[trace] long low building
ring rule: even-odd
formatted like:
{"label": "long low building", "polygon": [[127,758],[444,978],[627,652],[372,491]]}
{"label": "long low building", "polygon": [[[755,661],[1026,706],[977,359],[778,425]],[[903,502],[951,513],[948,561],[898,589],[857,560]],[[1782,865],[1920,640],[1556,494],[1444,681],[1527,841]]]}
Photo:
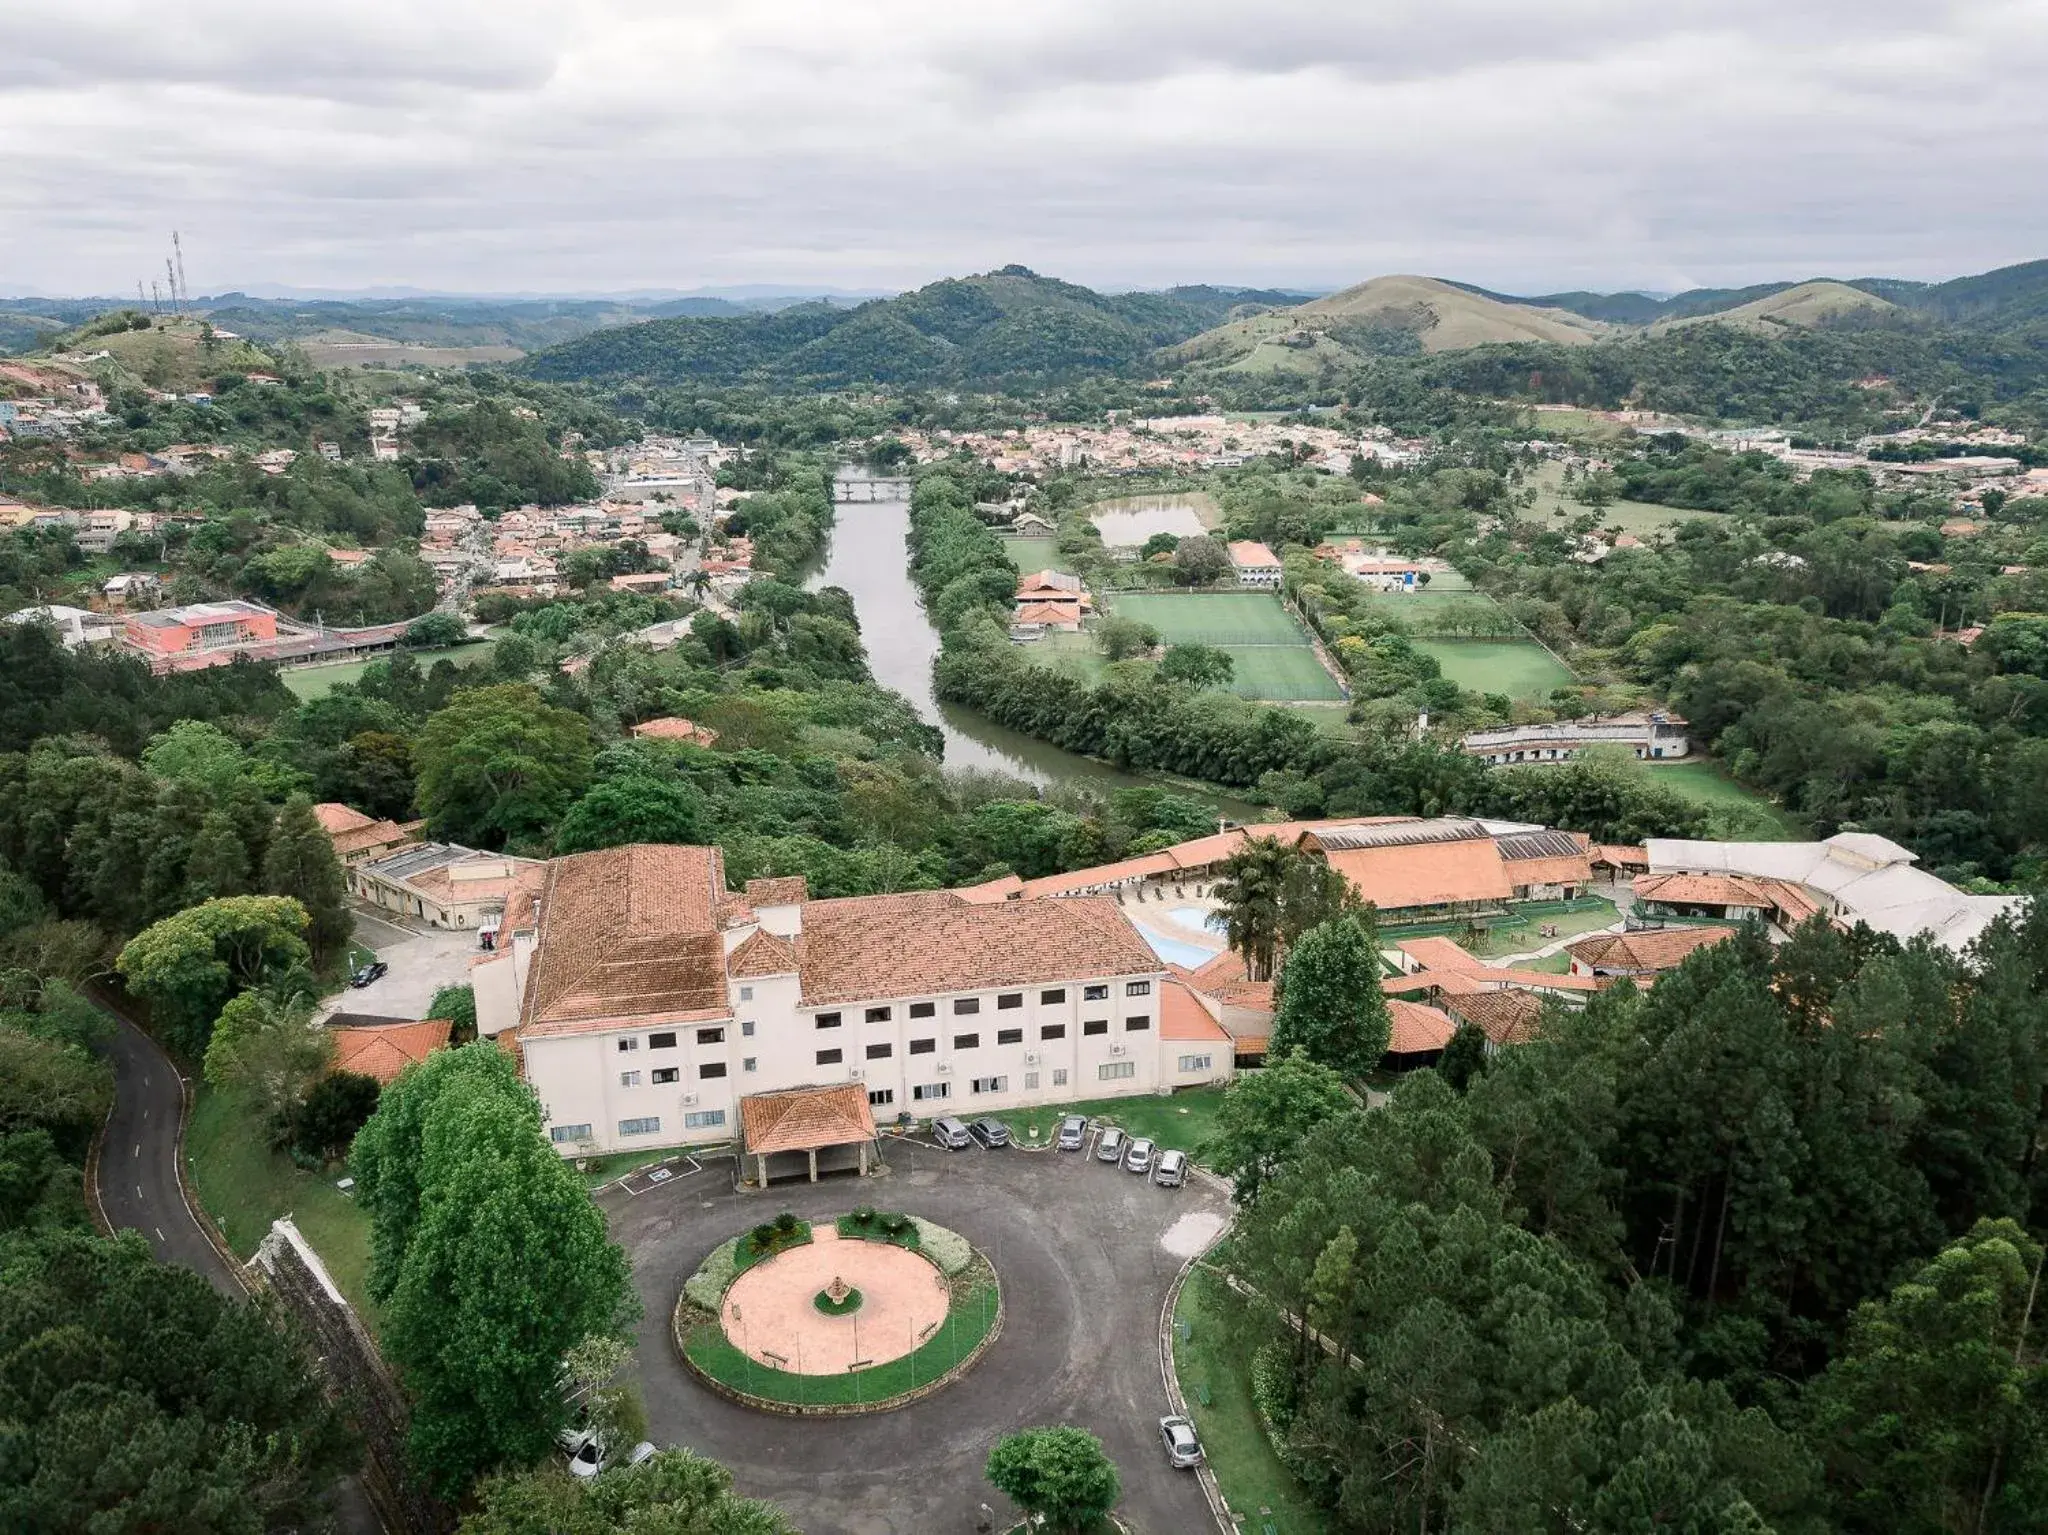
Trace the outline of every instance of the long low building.
{"label": "long low building", "polygon": [[877,1117],[973,1114],[1226,1081],[1234,1071],[1230,1037],[1209,1007],[1170,972],[1112,898],[973,903],[950,890],[812,901],[801,877],[750,881],[743,893],[729,890],[717,848],[642,844],[558,858],[514,880],[494,957],[472,967],[480,1033],[513,1043],[548,1115],[550,1135],[565,1155],[731,1139],[744,1100],[757,1094],[860,1082]]}

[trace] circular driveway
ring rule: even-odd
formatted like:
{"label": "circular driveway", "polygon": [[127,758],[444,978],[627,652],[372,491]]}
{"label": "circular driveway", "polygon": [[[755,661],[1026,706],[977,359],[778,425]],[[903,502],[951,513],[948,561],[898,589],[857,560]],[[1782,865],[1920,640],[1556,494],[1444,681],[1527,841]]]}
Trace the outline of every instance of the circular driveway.
{"label": "circular driveway", "polygon": [[[730,1466],[743,1493],[775,1500],[808,1535],[942,1535],[973,1530],[984,1502],[1004,1513],[1005,1502],[982,1476],[987,1454],[1000,1436],[1026,1426],[1069,1423],[1099,1434],[1123,1477],[1122,1514],[1144,1535],[1188,1535],[1212,1524],[1196,1478],[1166,1467],[1156,1421],[1166,1410],[1157,1341],[1160,1306],[1188,1251],[1190,1228],[1214,1228],[1228,1213],[1227,1197],[1200,1180],[1170,1191],[1085,1155],[981,1149],[946,1152],[919,1141],[885,1141],[890,1174],[879,1179],[780,1184],[764,1196],[735,1194],[728,1160],[633,1196],[613,1188],[599,1200],[630,1257],[643,1307],[637,1355],[652,1440],[694,1448]],[[699,1384],[676,1358],[668,1327],[680,1286],[715,1245],[786,1207],[806,1219],[828,1218],[862,1203],[926,1216],[963,1234],[992,1261],[1002,1282],[1006,1317],[1001,1336],[970,1372],[940,1393],[895,1412],[809,1422],[759,1413],[726,1401]]]}
{"label": "circular driveway", "polygon": [[[727,1290],[721,1310],[721,1326],[728,1340],[758,1362],[798,1374],[841,1374],[859,1362],[878,1364],[909,1354],[944,1320],[949,1310],[949,1287],[934,1263],[901,1247],[876,1241],[842,1240],[829,1224],[818,1223],[811,1243],[783,1251],[740,1274]],[[837,1280],[860,1294],[858,1308],[836,1316],[821,1312],[814,1300]]]}

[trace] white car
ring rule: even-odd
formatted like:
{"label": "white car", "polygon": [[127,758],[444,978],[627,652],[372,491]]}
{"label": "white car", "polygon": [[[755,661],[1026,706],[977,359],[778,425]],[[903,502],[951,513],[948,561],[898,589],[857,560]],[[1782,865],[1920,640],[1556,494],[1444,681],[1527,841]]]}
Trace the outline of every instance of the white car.
{"label": "white car", "polygon": [[1131,1142],[1124,1163],[1125,1171],[1143,1176],[1151,1174],[1157,1151],[1155,1143],[1150,1138],[1137,1138]]}
{"label": "white car", "polygon": [[[577,1478],[591,1478],[614,1463],[613,1457],[606,1454],[602,1440],[592,1429],[566,1429],[557,1439],[567,1458],[570,1473]],[[642,1441],[635,1445],[625,1460],[626,1465],[637,1465],[656,1453],[656,1448],[650,1441]]]}
{"label": "white car", "polygon": [[1187,1469],[1199,1465],[1205,1457],[1192,1421],[1183,1416],[1173,1415],[1161,1418],[1159,1425],[1163,1443],[1171,1466],[1177,1469]]}

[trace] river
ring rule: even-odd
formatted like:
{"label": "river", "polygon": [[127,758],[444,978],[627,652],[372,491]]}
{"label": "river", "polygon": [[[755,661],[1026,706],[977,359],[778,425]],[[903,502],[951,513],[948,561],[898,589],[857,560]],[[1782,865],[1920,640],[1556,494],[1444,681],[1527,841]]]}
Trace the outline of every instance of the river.
{"label": "river", "polygon": [[1154,785],[1204,798],[1235,819],[1257,819],[1258,810],[1249,804],[1169,780],[1126,773],[1095,759],[1069,752],[933,697],[931,667],[940,647],[940,636],[928,619],[908,568],[909,505],[906,493],[889,499],[839,503],[821,563],[804,573],[807,590],[837,585],[853,596],[870,665],[878,683],[907,697],[923,719],[942,730],[946,765],[1001,771],[1040,785],[1071,784],[1099,790]]}

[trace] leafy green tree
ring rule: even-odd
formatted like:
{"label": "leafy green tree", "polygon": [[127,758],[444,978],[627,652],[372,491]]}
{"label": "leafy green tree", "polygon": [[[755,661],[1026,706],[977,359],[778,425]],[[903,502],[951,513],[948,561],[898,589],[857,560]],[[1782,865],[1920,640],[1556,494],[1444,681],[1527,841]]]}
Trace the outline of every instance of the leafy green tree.
{"label": "leafy green tree", "polygon": [[732,1491],[732,1474],[721,1465],[685,1449],[662,1450],[636,1466],[614,1466],[585,1481],[564,1476],[553,1470],[527,1471],[489,1478],[479,1487],[478,1508],[459,1525],[459,1535],[799,1535],[796,1527],[771,1503],[741,1498]]}
{"label": "leafy green tree", "polygon": [[1279,979],[1279,995],[1270,1047],[1274,1055],[1301,1053],[1354,1082],[1376,1068],[1385,1054],[1391,1030],[1391,1016],[1380,983],[1383,976],[1375,927],[1364,913],[1352,913],[1310,928],[1288,951]]}
{"label": "leafy green tree", "polygon": [[241,746],[216,726],[203,720],[181,720],[153,739],[142,755],[143,766],[155,777],[189,783],[214,792],[222,791],[245,771],[246,759]]}
{"label": "leafy green tree", "polygon": [[564,1358],[579,1342],[621,1331],[635,1307],[624,1253],[609,1240],[602,1215],[543,1135],[541,1109],[504,1052],[487,1041],[436,1054],[397,1079],[357,1138],[351,1164],[372,1223],[371,1291],[383,1308],[382,1340],[414,1400],[409,1451],[421,1474],[450,1495],[488,1469],[529,1464],[546,1455],[569,1413],[560,1382]]}
{"label": "leafy green tree", "polygon": [[186,892],[192,899],[203,900],[247,893],[249,886],[249,862],[248,847],[234,819],[225,813],[216,812],[206,817],[190,845],[184,872]]}
{"label": "leafy green tree", "polygon": [[557,853],[572,853],[641,842],[699,844],[709,841],[708,805],[704,795],[688,782],[663,779],[642,773],[628,773],[598,783],[581,796],[563,818],[554,844]]}
{"label": "leafy green tree", "polygon": [[1095,1435],[1071,1426],[1027,1428],[1001,1438],[991,1452],[985,1469],[989,1481],[1028,1514],[1039,1517],[1050,1530],[1077,1535],[1110,1513],[1122,1493],[1118,1472]]}
{"label": "leafy green tree", "polygon": [[1335,1071],[1302,1055],[1286,1055],[1259,1072],[1240,1075],[1230,1085],[1219,1108],[1214,1136],[1205,1149],[1205,1157],[1220,1173],[1232,1179],[1239,1204],[1249,1204],[1265,1181],[1286,1163],[1311,1132],[1327,1122],[1357,1113],[1360,1107]]}
{"label": "leafy green tree", "polygon": [[345,1157],[362,1126],[376,1110],[382,1088],[374,1077],[352,1071],[329,1071],[314,1083],[290,1120],[292,1144],[302,1155],[326,1162]]}
{"label": "leafy green tree", "polygon": [[0,1133],[37,1130],[49,1133],[60,1147],[81,1157],[106,1115],[113,1093],[108,1068],[81,1046],[63,1038],[38,1035],[16,1025],[20,1015],[0,1022]]}
{"label": "leafy green tree", "polygon": [[1271,979],[1280,942],[1285,885],[1294,851],[1272,837],[1251,837],[1222,864],[1222,878],[1215,893],[1225,918],[1225,932],[1230,947],[1243,956],[1250,980]]}
{"label": "leafy green tree", "polygon": [[114,963],[130,990],[149,1001],[153,1018],[179,1048],[203,1057],[212,1022],[232,995],[308,965],[312,954],[303,936],[309,924],[306,910],[297,900],[275,896],[238,896],[207,901],[154,923],[128,942]]}
{"label": "leafy green tree", "polygon": [[504,684],[461,692],[427,720],[413,749],[420,805],[439,835],[496,848],[511,840],[538,839],[554,826],[588,782],[595,750],[588,724],[580,714],[546,704],[532,687]]}
{"label": "leafy green tree", "polygon": [[1163,679],[1200,688],[1223,686],[1231,680],[1234,669],[1233,660],[1227,651],[1207,645],[1194,643],[1182,643],[1169,646],[1159,666],[1158,675]]}
{"label": "leafy green tree", "polygon": [[214,1531],[248,1535],[321,1526],[326,1491],[357,1459],[339,1409],[327,1402],[317,1359],[273,1305],[226,1299],[192,1271],[155,1262],[141,1236],[129,1232],[111,1240],[69,1230],[0,1237],[0,1362],[0,1421],[8,1425],[9,1451],[0,1458],[0,1527],[22,1531]]}
{"label": "leafy green tree", "polygon": [[1173,561],[1176,577],[1183,585],[1207,585],[1222,577],[1231,567],[1227,549],[1222,541],[1207,534],[1181,538],[1173,551]]}
{"label": "leafy green tree", "polygon": [[268,893],[296,899],[309,915],[308,936],[317,955],[333,955],[345,944],[353,928],[353,915],[347,904],[346,876],[329,837],[320,825],[309,797],[295,794],[279,811],[263,856],[263,886]]}
{"label": "leafy green tree", "polygon": [[1097,648],[1106,660],[1114,662],[1147,653],[1158,645],[1160,637],[1157,627],[1141,620],[1112,615],[1103,618],[1096,624],[1094,635]]}
{"label": "leafy green tree", "polygon": [[1806,1403],[1813,1441],[1825,1458],[1843,1529],[1916,1535],[2036,1531],[2048,1523],[2048,1371],[2040,1341],[2046,1321],[2039,1313],[2043,1250],[2016,1222],[1984,1221],[1889,1293],[1859,1308],[1842,1351],[1813,1384]]}
{"label": "leafy green tree", "polygon": [[1441,1054],[1435,1067],[1452,1089],[1463,1094],[1475,1078],[1483,1074],[1488,1066],[1487,1038],[1483,1030],[1468,1022],[1460,1022]]}
{"label": "leafy green tree", "polygon": [[333,1061],[334,1042],[327,1030],[311,1023],[311,1002],[303,994],[284,996],[265,990],[249,990],[229,1000],[214,1024],[204,1058],[204,1074],[210,1086],[242,1092],[283,1140],[313,1084]]}
{"label": "leafy green tree", "polygon": [[452,1024],[451,1041],[457,1045],[466,1043],[475,1038],[477,1026],[476,1005],[473,986],[463,985],[443,987],[437,990],[428,1005],[426,1017],[447,1020]]}
{"label": "leafy green tree", "polygon": [[407,627],[404,638],[408,645],[423,648],[439,648],[461,644],[467,636],[467,631],[460,617],[453,613],[437,611],[422,615]]}

